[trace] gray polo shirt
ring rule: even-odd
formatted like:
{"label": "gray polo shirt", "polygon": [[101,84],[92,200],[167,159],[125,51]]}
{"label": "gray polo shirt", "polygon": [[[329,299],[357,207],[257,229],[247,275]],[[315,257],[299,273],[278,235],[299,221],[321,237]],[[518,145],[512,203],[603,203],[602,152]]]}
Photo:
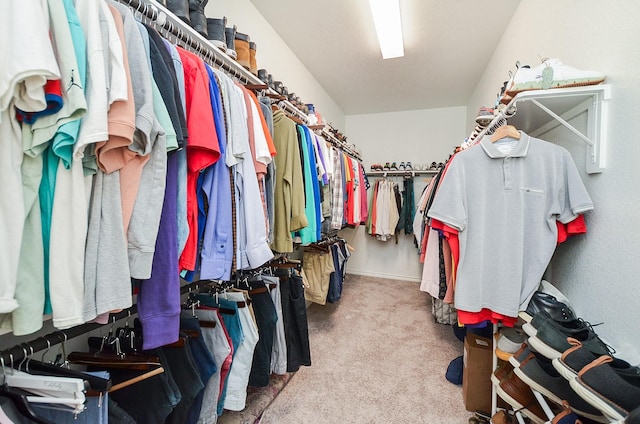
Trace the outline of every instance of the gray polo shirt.
{"label": "gray polo shirt", "polygon": [[504,153],[504,146],[492,143],[489,136],[484,137],[479,144],[457,154],[449,166],[428,213],[429,217],[437,219],[459,231],[460,254],[455,291],[455,308],[469,312],[477,312],[484,308],[512,317],[516,316],[538,286],[557,245],[557,233],[556,220],[565,223],[572,221],[580,214],[593,209],[593,205],[569,152],[562,147],[530,136],[521,131],[521,137],[511,153]]}

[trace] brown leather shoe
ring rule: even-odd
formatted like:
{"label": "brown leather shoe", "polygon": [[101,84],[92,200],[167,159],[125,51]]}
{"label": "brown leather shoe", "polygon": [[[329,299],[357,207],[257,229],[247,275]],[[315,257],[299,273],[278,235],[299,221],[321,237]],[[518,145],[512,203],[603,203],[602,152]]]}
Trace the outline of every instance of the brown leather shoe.
{"label": "brown leather shoe", "polygon": [[499,396],[509,403],[515,410],[520,410],[534,422],[538,424],[543,424],[547,421],[546,414],[538,402],[529,386],[521,380],[516,374],[512,372],[507,375],[500,383],[496,389]]}

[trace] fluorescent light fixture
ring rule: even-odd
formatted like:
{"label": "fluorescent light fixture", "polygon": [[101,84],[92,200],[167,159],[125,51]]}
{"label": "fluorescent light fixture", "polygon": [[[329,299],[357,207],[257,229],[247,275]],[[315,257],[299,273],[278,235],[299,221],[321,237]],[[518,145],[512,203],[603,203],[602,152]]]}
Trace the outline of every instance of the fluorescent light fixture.
{"label": "fluorescent light fixture", "polygon": [[369,0],[369,2],[375,25],[379,43],[384,60],[404,56],[404,52],[399,0]]}

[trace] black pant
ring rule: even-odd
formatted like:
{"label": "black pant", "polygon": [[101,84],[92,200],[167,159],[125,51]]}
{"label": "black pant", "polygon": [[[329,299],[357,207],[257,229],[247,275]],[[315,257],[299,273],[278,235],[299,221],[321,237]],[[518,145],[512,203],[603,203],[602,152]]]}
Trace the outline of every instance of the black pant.
{"label": "black pant", "polygon": [[252,365],[249,378],[248,385],[258,387],[263,387],[269,384],[270,373],[274,336],[277,319],[277,313],[274,305],[268,290],[264,283],[251,282],[252,289],[249,291],[259,336],[259,339],[254,350]]}
{"label": "black pant", "polygon": [[307,366],[311,365],[308,331],[307,314],[302,277],[296,274],[289,275],[287,271],[278,273],[281,283],[281,292],[282,308],[285,332],[285,337],[287,348],[287,372],[294,372],[298,370],[301,365]]}

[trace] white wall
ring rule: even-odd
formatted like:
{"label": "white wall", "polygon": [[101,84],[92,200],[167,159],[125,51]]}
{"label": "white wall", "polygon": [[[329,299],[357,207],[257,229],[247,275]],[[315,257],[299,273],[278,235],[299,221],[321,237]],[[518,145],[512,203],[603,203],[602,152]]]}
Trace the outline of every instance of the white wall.
{"label": "white wall", "polygon": [[[632,0],[609,2],[584,0],[578,3],[568,0],[523,0],[495,51],[493,58],[468,105],[469,111],[491,102],[517,60],[524,64],[539,65],[538,55],[558,58],[567,64],[580,69],[594,69],[605,73],[612,89],[608,121],[604,122],[609,142],[606,153],[607,163],[603,174],[584,174],[584,144],[562,127],[540,137],[568,147],[572,153],[595,205],[595,210],[586,216],[588,232],[560,246],[554,258],[549,278],[571,301],[578,314],[591,323],[605,323],[595,328],[596,332],[617,350],[619,356],[636,363],[640,361],[640,295],[638,288],[640,269],[640,228],[638,224],[640,201],[638,186],[640,179],[640,144],[637,139],[640,128],[638,102],[640,98],[640,51],[636,47],[640,42],[637,19],[640,14],[640,3]],[[571,123],[582,130],[586,129],[584,116]]]}
{"label": "white wall", "polygon": [[[366,172],[372,163],[399,162],[425,163],[444,162],[465,137],[466,107],[461,107],[359,115],[347,115],[346,120],[346,133],[351,141],[361,149]],[[356,229],[345,229],[340,233],[356,250],[349,261],[348,272],[353,273],[419,281],[422,269],[412,235],[399,234],[397,246],[394,240],[382,242],[366,234],[363,226]],[[421,176],[413,179],[416,203],[429,178]],[[403,179],[397,176],[396,180],[401,184]]]}
{"label": "white wall", "polygon": [[227,26],[236,25],[239,32],[249,35],[251,40],[256,43],[256,57],[258,69],[264,68],[273,75],[274,80],[282,81],[287,88],[289,92],[294,92],[303,101],[307,103],[313,103],[318,111],[325,117],[326,122],[331,123],[335,128],[344,131],[345,125],[345,120],[343,111],[318,83],[309,71],[285,43],[249,0],[210,0],[205,9],[206,17],[215,18],[227,17]]}

